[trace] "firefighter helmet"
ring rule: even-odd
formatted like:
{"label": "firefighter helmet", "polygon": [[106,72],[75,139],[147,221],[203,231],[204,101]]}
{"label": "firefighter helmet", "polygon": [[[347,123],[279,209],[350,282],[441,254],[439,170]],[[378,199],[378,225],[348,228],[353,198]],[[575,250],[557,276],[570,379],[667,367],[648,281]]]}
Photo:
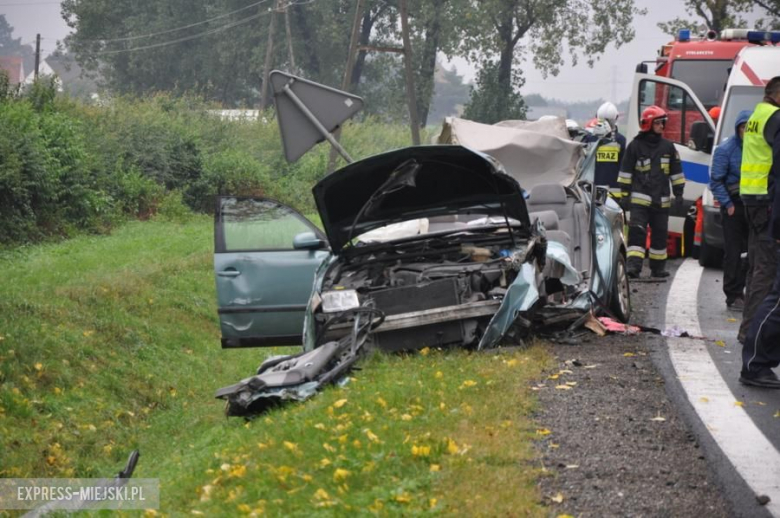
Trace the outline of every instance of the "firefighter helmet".
{"label": "firefighter helmet", "polygon": [[609,102],[605,102],[597,109],[597,118],[606,120],[610,125],[614,127],[619,116],[617,107],[613,103]]}
{"label": "firefighter helmet", "polygon": [[667,113],[660,107],[653,105],[648,107],[642,112],[639,123],[641,132],[651,131],[653,122],[660,119],[666,122],[667,118]]}

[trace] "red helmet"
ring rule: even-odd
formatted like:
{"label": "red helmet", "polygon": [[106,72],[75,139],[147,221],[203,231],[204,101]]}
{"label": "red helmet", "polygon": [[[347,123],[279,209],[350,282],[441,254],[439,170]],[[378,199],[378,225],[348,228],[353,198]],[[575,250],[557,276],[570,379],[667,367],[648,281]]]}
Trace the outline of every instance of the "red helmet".
{"label": "red helmet", "polygon": [[648,107],[642,112],[639,123],[641,132],[646,132],[651,130],[653,122],[658,119],[662,119],[665,123],[667,119],[667,113],[660,107],[653,105]]}

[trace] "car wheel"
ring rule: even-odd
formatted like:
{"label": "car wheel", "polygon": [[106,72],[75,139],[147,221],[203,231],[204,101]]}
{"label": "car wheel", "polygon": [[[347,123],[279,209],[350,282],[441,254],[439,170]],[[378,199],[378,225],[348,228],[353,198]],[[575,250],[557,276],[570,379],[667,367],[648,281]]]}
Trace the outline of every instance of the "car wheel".
{"label": "car wheel", "polygon": [[708,245],[704,236],[703,235],[698,259],[700,266],[705,267],[719,268],[722,266],[723,254],[723,250],[712,246]]}
{"label": "car wheel", "polygon": [[626,257],[621,253],[618,257],[612,289],[610,304],[610,309],[616,318],[623,322],[628,322],[631,314],[630,287],[626,269]]}

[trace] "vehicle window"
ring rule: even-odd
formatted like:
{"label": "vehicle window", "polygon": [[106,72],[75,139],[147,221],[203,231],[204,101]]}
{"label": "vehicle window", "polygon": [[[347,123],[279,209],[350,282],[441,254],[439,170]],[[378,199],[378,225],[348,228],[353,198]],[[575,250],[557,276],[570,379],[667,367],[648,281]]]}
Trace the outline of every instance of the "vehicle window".
{"label": "vehicle window", "polygon": [[721,114],[720,132],[716,143],[719,144],[734,134],[734,126],[738,113],[743,110],[753,110],[758,102],[762,101],[763,95],[763,88],[758,86],[748,85],[741,85],[732,87],[728,98]]}
{"label": "vehicle window", "polygon": [[[643,80],[640,85],[639,117],[644,109],[652,104],[659,106],[667,112],[668,117],[663,136],[675,143],[687,146],[689,138],[691,125],[697,121],[705,120],[704,114],[699,109],[691,96],[682,88],[651,80]],[[653,96],[649,97],[651,91]]]}
{"label": "vehicle window", "polygon": [[220,220],[221,228],[224,238],[224,252],[244,250],[293,250],[293,238],[298,234],[305,232],[312,232],[312,228],[303,217],[290,208],[270,200],[265,200],[234,198],[221,198],[220,203],[221,216]]}
{"label": "vehicle window", "polygon": [[732,63],[732,60],[674,60],[672,66],[671,77],[687,84],[706,109],[719,105]]}

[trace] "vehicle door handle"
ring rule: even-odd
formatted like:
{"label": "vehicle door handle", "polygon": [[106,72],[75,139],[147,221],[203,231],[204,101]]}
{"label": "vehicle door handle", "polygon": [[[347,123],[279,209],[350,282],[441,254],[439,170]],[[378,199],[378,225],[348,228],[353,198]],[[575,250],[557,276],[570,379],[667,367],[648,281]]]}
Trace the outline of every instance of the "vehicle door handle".
{"label": "vehicle door handle", "polygon": [[236,270],[232,269],[230,270],[224,270],[217,273],[218,276],[227,277],[236,277],[240,275],[240,272]]}

